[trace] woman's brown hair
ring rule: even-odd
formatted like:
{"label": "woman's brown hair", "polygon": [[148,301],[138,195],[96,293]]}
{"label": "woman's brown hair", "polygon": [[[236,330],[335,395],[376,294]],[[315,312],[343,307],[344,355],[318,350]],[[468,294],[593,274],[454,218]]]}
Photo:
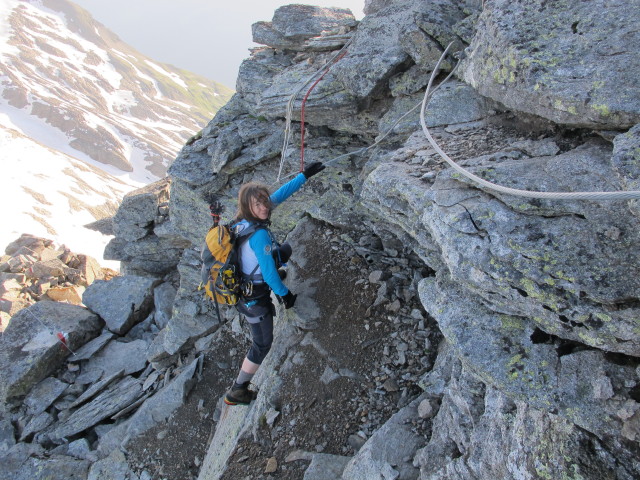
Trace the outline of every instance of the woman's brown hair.
{"label": "woman's brown hair", "polygon": [[236,222],[245,219],[249,221],[262,222],[263,220],[256,218],[251,211],[251,201],[255,199],[266,206],[271,210],[273,205],[270,199],[270,194],[268,189],[265,185],[255,182],[249,182],[241,186],[238,195],[238,210],[236,216]]}

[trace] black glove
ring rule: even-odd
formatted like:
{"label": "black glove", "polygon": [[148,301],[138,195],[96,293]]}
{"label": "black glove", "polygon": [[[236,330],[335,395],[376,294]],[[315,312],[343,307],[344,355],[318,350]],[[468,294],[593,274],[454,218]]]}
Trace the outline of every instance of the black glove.
{"label": "black glove", "polygon": [[325,165],[320,162],[314,162],[307,166],[302,173],[306,178],[307,179],[308,179],[314,175],[315,175],[326,168]]}
{"label": "black glove", "polygon": [[294,306],[297,296],[298,295],[292,294],[290,290],[286,295],[280,297],[281,301],[284,305],[285,309],[288,309]]}

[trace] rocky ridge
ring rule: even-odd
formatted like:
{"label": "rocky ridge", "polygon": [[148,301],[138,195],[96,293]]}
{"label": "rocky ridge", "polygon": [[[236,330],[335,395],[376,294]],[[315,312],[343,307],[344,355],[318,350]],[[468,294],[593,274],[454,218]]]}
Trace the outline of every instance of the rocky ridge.
{"label": "rocky ridge", "polygon": [[[335,478],[350,479],[638,478],[640,415],[635,233],[638,213],[636,201],[582,202],[515,198],[478,187],[448,168],[422,135],[416,116],[406,118],[376,150],[335,161],[274,213],[273,231],[296,246],[286,283],[300,296],[293,310],[279,311],[274,346],[254,381],[260,393],[251,406],[225,408],[220,399],[247,349],[247,329],[233,310],[224,310],[222,324],[199,292],[199,245],[210,223],[204,198],[217,192],[231,217],[239,185],[250,179],[276,184],[287,97],[351,38],[348,53],[325,76],[307,102],[306,161],[327,161],[370,144],[419,100],[440,52],[452,41],[467,51],[457,76],[435,93],[425,119],[439,145],[466,168],[493,182],[531,190],[623,190],[637,187],[638,109],[619,100],[638,96],[624,70],[639,70],[628,54],[640,41],[632,26],[639,12],[626,2],[485,2],[404,0],[391,2],[369,1],[360,24],[342,9],[311,9],[323,20],[305,21],[310,9],[295,5],[279,8],[273,20],[254,27],[255,39],[265,44],[241,65],[237,94],[182,151],[169,170],[170,181],[131,194],[112,222],[116,236],[110,247],[113,257],[123,260],[124,280],[174,286],[171,314],[146,324],[146,368],[127,377],[125,388],[151,375],[187,368],[202,359],[202,376],[178,391],[193,388],[185,406],[165,407],[157,422],[135,427],[139,414],[163,389],[116,419],[59,438],[67,427],[53,426],[54,438],[11,446],[6,457],[23,466],[44,459],[46,450],[65,440],[89,439],[88,478],[114,471],[130,478]],[[99,334],[114,308],[103,308],[85,292],[89,330],[78,342]],[[120,312],[121,324],[109,319],[109,330],[120,328],[120,343],[130,344],[134,320]],[[584,96],[585,70],[602,83],[594,109],[594,92]],[[299,160],[294,147],[286,152],[285,171],[295,171]],[[211,435],[193,433],[193,424],[214,425]],[[19,427],[20,410],[11,410],[14,421],[3,430]],[[93,288],[119,289],[112,279]],[[630,20],[621,24],[611,20],[619,14]]]}

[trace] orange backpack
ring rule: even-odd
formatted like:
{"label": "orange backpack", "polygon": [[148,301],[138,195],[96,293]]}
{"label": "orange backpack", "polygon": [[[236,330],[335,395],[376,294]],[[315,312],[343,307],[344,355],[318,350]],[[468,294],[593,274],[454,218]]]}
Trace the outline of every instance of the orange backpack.
{"label": "orange backpack", "polygon": [[201,251],[201,258],[203,263],[201,273],[204,290],[206,295],[218,304],[236,305],[241,294],[242,280],[241,267],[239,263],[238,247],[257,230],[264,227],[260,225],[251,225],[243,230],[240,234],[236,234],[232,228],[227,225],[218,225],[210,228]]}

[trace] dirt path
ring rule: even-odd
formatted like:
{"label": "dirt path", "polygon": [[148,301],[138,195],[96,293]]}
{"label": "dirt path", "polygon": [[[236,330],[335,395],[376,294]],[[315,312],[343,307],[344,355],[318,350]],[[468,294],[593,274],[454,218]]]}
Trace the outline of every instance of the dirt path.
{"label": "dirt path", "polygon": [[[398,338],[415,336],[414,325],[395,323],[396,315],[390,313],[386,302],[372,308],[377,296],[378,285],[368,283],[369,276],[377,265],[369,265],[333,233],[327,233],[318,225],[317,235],[312,235],[305,245],[306,252],[312,252],[300,273],[302,281],[317,277],[315,299],[320,309],[320,327],[312,331],[301,332],[299,342],[289,350],[288,359],[294,367],[282,373],[282,404],[279,417],[273,426],[261,425],[257,441],[249,435],[242,439],[222,479],[260,478],[301,479],[309,463],[308,459],[287,461],[299,451],[347,456],[353,456],[360,444],[397,410],[399,404],[405,404],[421,392],[415,381],[423,350],[415,349],[407,355],[402,365],[393,363],[389,346]],[[277,470],[270,474],[265,473],[269,458],[277,461]],[[404,307],[408,311],[419,306],[415,298]],[[412,375],[405,375],[409,369],[413,370]]]}

